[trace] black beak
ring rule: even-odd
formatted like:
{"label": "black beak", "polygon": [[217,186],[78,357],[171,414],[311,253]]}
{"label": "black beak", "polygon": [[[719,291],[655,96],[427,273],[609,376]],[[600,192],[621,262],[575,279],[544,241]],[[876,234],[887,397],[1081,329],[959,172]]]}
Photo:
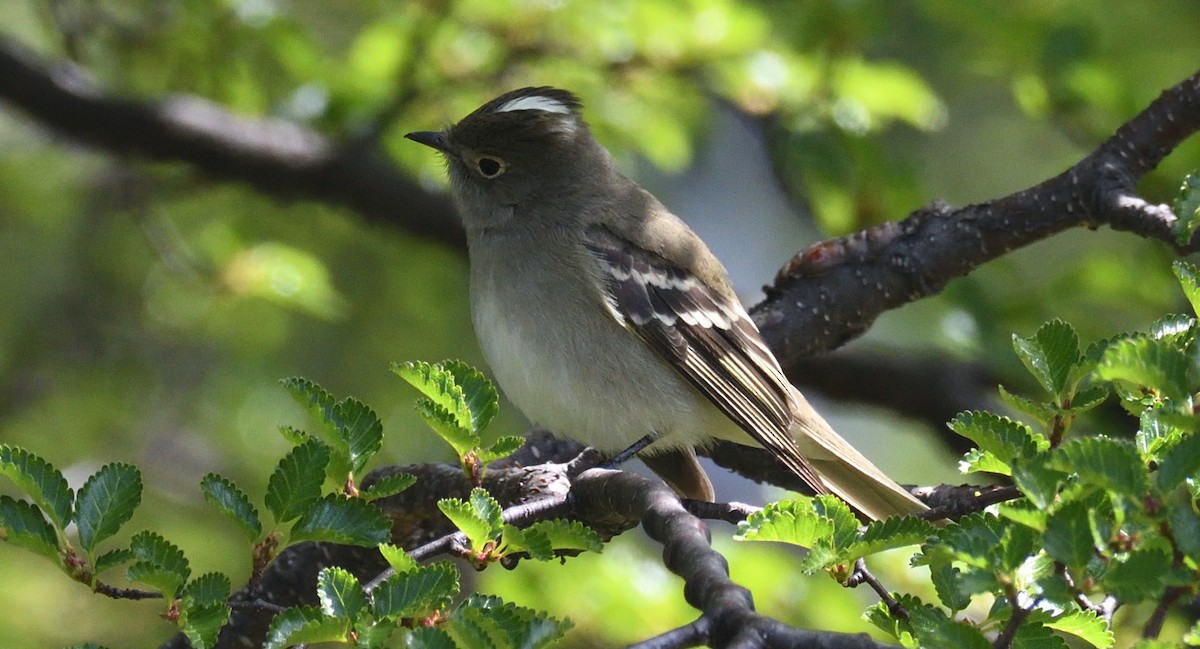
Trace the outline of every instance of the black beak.
{"label": "black beak", "polygon": [[406,134],[405,138],[409,139],[418,143],[428,146],[444,153],[449,153],[449,149],[443,132],[429,131],[420,131]]}

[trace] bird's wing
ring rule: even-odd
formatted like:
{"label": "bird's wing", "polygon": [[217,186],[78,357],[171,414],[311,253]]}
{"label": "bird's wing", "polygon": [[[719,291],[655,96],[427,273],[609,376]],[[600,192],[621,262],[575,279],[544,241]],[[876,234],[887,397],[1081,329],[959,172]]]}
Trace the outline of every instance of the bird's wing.
{"label": "bird's wing", "polygon": [[829,490],[800,452],[789,431],[794,417],[793,391],[755,325],[734,295],[715,289],[666,258],[636,246],[600,226],[590,229],[586,247],[597,261],[603,279],[609,312],[617,321],[637,335],[751,437],[785,464],[819,494]]}

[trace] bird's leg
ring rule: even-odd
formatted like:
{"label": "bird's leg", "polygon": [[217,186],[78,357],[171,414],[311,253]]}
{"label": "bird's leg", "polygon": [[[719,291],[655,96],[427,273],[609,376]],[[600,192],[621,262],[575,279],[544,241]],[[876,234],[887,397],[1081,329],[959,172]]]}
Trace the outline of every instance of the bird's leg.
{"label": "bird's leg", "polygon": [[650,435],[646,435],[627,448],[615,454],[604,467],[607,468],[615,468],[627,461],[635,456],[651,444],[655,440]]}

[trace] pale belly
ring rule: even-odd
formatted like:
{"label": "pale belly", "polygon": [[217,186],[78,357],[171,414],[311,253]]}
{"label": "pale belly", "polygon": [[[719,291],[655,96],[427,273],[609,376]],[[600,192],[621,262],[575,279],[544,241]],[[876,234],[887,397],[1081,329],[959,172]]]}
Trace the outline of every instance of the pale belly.
{"label": "pale belly", "polygon": [[550,322],[526,309],[511,308],[517,301],[510,287],[481,274],[484,269],[473,269],[472,289],[475,293],[473,319],[483,352],[503,393],[533,422],[562,435],[606,451],[623,450],[647,434],[658,439],[650,450],[700,445],[710,437],[730,438],[747,443],[750,439],[638,339],[608,314],[600,300],[560,279],[552,284],[533,284],[540,305],[545,300],[563,307],[559,312],[573,314],[569,321]]}

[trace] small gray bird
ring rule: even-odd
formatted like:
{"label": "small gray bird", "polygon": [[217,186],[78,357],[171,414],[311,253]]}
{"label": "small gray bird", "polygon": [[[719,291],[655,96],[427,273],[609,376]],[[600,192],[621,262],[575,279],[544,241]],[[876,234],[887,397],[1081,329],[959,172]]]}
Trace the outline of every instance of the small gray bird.
{"label": "small gray bird", "polygon": [[609,152],[595,140],[580,114],[581,102],[568,91],[546,87],[517,89],[492,100],[444,131],[409,133],[406,137],[440,151],[446,159],[453,193],[468,236],[472,317],[484,353],[504,394],[534,422],[607,452],[624,450],[648,435],[654,439],[641,458],[682,496],[713,501],[712,485],[695,458],[694,448],[715,439],[761,445],[818,493],[833,492],[871,520],[925,510],[925,506],[839,437],[788,381],[731,287],[725,269],[693,231],[651,195],[619,172]]}

